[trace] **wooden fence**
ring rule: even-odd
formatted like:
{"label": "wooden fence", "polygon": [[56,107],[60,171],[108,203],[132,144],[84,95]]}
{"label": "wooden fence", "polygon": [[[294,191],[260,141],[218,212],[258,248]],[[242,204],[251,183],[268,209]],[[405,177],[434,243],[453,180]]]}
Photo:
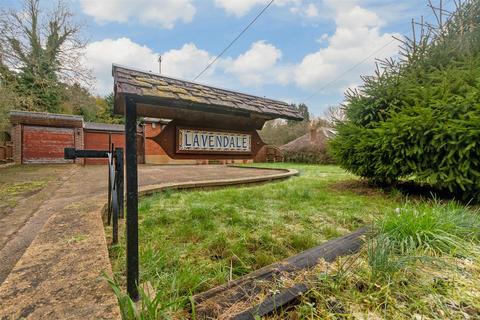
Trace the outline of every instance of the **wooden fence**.
{"label": "wooden fence", "polygon": [[0,132],[0,165],[3,164],[14,161],[13,160],[13,144],[8,133],[4,132]]}

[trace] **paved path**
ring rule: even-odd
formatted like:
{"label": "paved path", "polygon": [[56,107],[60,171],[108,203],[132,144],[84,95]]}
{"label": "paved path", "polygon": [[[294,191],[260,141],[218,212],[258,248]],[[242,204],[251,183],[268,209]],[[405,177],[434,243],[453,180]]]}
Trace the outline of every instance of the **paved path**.
{"label": "paved path", "polygon": [[[106,201],[107,181],[106,166],[75,166],[71,171],[68,177],[51,191],[51,196],[43,202],[32,216],[0,252],[0,259],[4,258],[1,268],[11,273],[0,286],[0,319],[116,319],[120,318],[116,300],[102,276],[111,274],[111,270],[103,226],[100,212]],[[146,166],[139,168],[139,184],[143,190],[150,188],[159,188],[181,182],[185,186],[194,186],[200,181],[208,185],[230,183],[247,183],[249,179],[272,178],[280,172],[266,169],[251,169],[220,166]],[[8,248],[14,248],[15,256],[9,255]],[[24,252],[20,257],[18,252]]]}
{"label": "paved path", "polygon": [[[60,187],[70,176],[75,167],[62,165],[52,166],[44,166],[32,165],[34,166],[22,167],[18,166],[7,168],[0,168],[0,262],[0,284],[5,280],[11,269],[23,254],[34,238],[36,233],[31,231],[41,228],[49,216],[49,212],[44,210],[38,213],[41,205],[50,198],[52,193]],[[26,186],[26,190],[16,191],[21,185]],[[19,232],[26,236],[21,237],[17,237]],[[36,213],[35,218],[30,218]]]}

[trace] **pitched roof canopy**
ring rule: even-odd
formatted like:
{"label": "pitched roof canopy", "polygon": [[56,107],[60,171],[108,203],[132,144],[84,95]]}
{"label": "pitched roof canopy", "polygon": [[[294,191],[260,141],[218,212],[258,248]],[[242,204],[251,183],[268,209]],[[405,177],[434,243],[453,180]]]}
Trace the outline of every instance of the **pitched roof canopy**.
{"label": "pitched roof canopy", "polygon": [[[213,87],[186,81],[116,65],[113,65],[112,71],[114,79],[115,101],[120,101],[115,103],[115,113],[123,113],[120,99],[124,96],[133,96],[148,101],[148,105],[156,105],[166,107],[177,107],[190,108],[206,112],[213,112],[220,111],[224,114],[229,112],[233,113],[254,114],[259,115],[267,119],[281,118],[295,120],[303,120],[302,115],[294,108],[290,105],[284,102]],[[151,114],[144,115],[155,116]]]}

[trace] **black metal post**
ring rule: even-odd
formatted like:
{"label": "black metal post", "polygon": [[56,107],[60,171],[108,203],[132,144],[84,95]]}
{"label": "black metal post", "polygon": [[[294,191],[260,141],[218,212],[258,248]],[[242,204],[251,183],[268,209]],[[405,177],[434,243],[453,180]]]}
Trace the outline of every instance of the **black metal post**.
{"label": "black metal post", "polygon": [[111,151],[107,150],[78,150],[74,148],[64,148],[64,158],[66,159],[87,158],[108,158],[108,153]]}
{"label": "black metal post", "polygon": [[127,243],[126,257],[127,263],[127,292],[132,300],[137,301],[139,296],[138,293],[139,265],[138,250],[138,184],[137,161],[137,145],[136,134],[137,128],[136,122],[137,118],[136,105],[135,101],[131,98],[127,97],[125,103],[125,131],[126,153],[126,187],[127,197],[126,201],[127,209],[126,227]]}
{"label": "black metal post", "polygon": [[118,187],[116,180],[118,178],[114,173],[115,177],[115,181],[114,179],[113,184],[114,187],[112,191],[112,243],[117,245],[118,241],[118,219],[119,211],[118,213],[119,208],[118,203],[118,194],[117,185]]}
{"label": "black metal post", "polygon": [[117,187],[119,207],[119,218],[124,218],[124,159],[124,155],[123,148],[116,148],[115,153],[116,165],[116,169],[117,183]]}
{"label": "black metal post", "polygon": [[112,196],[111,192],[112,188],[111,182],[112,176],[110,160],[113,156],[113,154],[109,153],[109,157],[107,159],[108,180],[108,196],[107,215],[107,225],[110,225],[111,220],[112,206]]}

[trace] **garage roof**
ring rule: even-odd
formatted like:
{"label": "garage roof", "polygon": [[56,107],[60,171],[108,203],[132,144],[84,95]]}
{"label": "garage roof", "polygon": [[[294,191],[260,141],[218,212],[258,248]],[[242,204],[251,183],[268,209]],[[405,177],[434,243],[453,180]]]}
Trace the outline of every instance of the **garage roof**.
{"label": "garage roof", "polygon": [[84,127],[86,130],[99,131],[107,131],[124,132],[125,128],[126,127],[122,124],[111,124],[103,123],[85,122]]}
{"label": "garage roof", "polygon": [[[215,112],[215,110],[233,112],[241,112],[251,114],[258,114],[270,119],[281,118],[295,120],[304,120],[299,111],[287,103],[281,101],[269,99],[238,92],[200,84],[125,67],[117,65],[113,65],[112,71],[114,79],[115,100],[126,95],[147,98],[151,105],[179,107],[197,107],[196,110],[203,108],[211,112]],[[115,113],[124,113],[117,102],[115,106]]]}
{"label": "garage roof", "polygon": [[20,124],[39,125],[51,126],[60,127],[75,127],[79,128],[83,127],[83,117],[75,115],[53,114],[49,113],[37,112],[21,111],[15,110],[10,112],[10,123],[15,124],[22,123]]}

